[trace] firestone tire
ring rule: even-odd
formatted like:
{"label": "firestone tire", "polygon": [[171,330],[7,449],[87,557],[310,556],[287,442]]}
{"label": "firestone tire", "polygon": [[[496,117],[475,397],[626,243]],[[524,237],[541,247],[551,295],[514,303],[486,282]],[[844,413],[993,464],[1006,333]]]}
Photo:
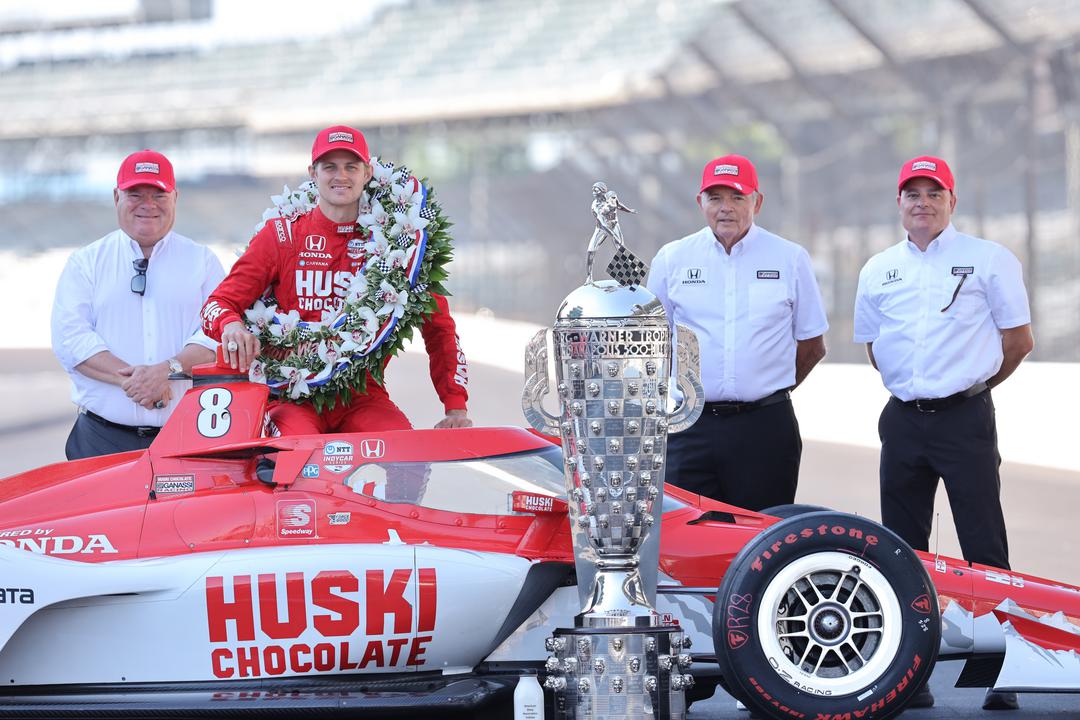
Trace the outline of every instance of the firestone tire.
{"label": "firestone tire", "polygon": [[791,517],[763,530],[733,561],[718,590],[713,619],[713,635],[717,660],[726,683],[748,707],[767,717],[790,718],[885,720],[901,712],[932,672],[939,648],[941,627],[935,588],[915,552],[893,533],[872,521],[837,512],[815,512]]}

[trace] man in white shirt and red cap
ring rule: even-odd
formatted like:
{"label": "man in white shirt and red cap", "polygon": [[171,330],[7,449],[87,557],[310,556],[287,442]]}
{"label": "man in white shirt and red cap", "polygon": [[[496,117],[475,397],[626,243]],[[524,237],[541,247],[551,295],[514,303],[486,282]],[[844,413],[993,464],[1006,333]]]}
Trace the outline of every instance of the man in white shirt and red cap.
{"label": "man in white shirt and red cap", "polygon": [[119,229],[72,253],[58,282],[52,316],[52,338],[55,355],[73,380],[72,401],[81,409],[65,448],[68,460],[147,448],[181,397],[183,386],[170,376],[189,372],[192,365],[212,361],[216,344],[201,332],[199,313],[204,300],[225,275],[221,263],[209,249],[173,231],[176,213],[177,193],[172,163],[161,153],[146,149],[126,157],[119,170],[114,195]]}
{"label": "man in white shirt and red cap", "polygon": [[[866,343],[868,356],[892,395],[879,419],[881,508],[883,524],[917,550],[927,551],[938,479],[944,480],[964,559],[1009,570],[1006,529],[1000,502],[1000,482],[995,413],[991,390],[1007,378],[1033,349],[1029,307],[1020,261],[1007,249],[999,244],[958,232],[950,220],[957,204],[953,174],[944,159],[922,155],[906,162],[899,173],[897,201],[906,238],[869,259],[860,273],[854,316],[854,341]],[[1015,693],[997,693],[988,690],[984,709],[1017,708]]]}
{"label": "man in white shirt and red cap", "polygon": [[728,154],[706,164],[697,200],[707,224],[702,230],[662,247],[652,263],[647,287],[662,301],[670,323],[690,327],[699,340],[701,377],[706,401],[700,419],[690,428],[669,438],[666,481],[688,490],[754,511],[795,501],[802,444],[789,394],[825,355],[824,334],[829,327],[808,253],[800,246],[767,231],[753,222],[765,199],[759,189],[756,170],[748,158]]}

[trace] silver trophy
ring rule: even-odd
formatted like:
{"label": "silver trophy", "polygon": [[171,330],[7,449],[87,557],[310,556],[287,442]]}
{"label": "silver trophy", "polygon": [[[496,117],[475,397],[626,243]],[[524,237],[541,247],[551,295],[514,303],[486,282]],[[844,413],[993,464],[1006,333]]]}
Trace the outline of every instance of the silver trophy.
{"label": "silver trophy", "polygon": [[676,352],[679,403],[668,412],[673,342],[662,304],[641,284],[645,266],[622,246],[608,269],[620,279],[591,282],[591,253],[587,283],[571,292],[560,306],[552,333],[555,377],[560,413],[557,417],[544,408],[541,402],[549,390],[547,328],[534,337],[526,350],[526,382],[522,403],[526,418],[537,431],[562,438],[579,591],[583,607],[572,628],[560,628],[549,638],[546,687],[556,691],[556,717],[569,719],[629,717],[679,719],[685,715],[685,690],[694,681],[685,671],[690,662],[679,627],[663,624],[655,606],[667,434],[689,427],[701,414],[697,339],[689,329],[678,326]]}

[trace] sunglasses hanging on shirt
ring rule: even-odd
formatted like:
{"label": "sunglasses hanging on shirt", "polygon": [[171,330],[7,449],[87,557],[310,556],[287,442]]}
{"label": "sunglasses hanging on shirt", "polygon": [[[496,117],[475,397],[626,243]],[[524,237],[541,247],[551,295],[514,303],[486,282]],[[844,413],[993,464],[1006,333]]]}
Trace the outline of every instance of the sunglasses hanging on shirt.
{"label": "sunglasses hanging on shirt", "polygon": [[968,274],[962,274],[949,302],[940,312],[944,313],[954,304],[963,285]]}
{"label": "sunglasses hanging on shirt", "polygon": [[130,287],[131,291],[141,296],[145,295],[148,263],[148,258],[141,258],[131,261],[136,274],[131,278]]}

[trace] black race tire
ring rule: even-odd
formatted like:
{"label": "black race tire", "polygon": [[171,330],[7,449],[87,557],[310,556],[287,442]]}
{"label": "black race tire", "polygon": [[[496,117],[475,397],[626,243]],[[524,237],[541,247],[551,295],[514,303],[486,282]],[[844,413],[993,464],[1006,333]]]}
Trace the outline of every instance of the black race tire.
{"label": "black race tire", "polygon": [[782,504],[763,509],[759,511],[760,513],[784,519],[812,512],[823,512],[831,511],[831,509],[823,506],[804,504]]}
{"label": "black race tire", "polygon": [[712,621],[716,657],[725,682],[748,707],[767,717],[852,718],[884,720],[900,713],[932,672],[940,644],[941,625],[935,588],[915,552],[892,532],[865,518],[834,512],[815,512],[793,516],[765,529],[735,557],[719,588]]}

